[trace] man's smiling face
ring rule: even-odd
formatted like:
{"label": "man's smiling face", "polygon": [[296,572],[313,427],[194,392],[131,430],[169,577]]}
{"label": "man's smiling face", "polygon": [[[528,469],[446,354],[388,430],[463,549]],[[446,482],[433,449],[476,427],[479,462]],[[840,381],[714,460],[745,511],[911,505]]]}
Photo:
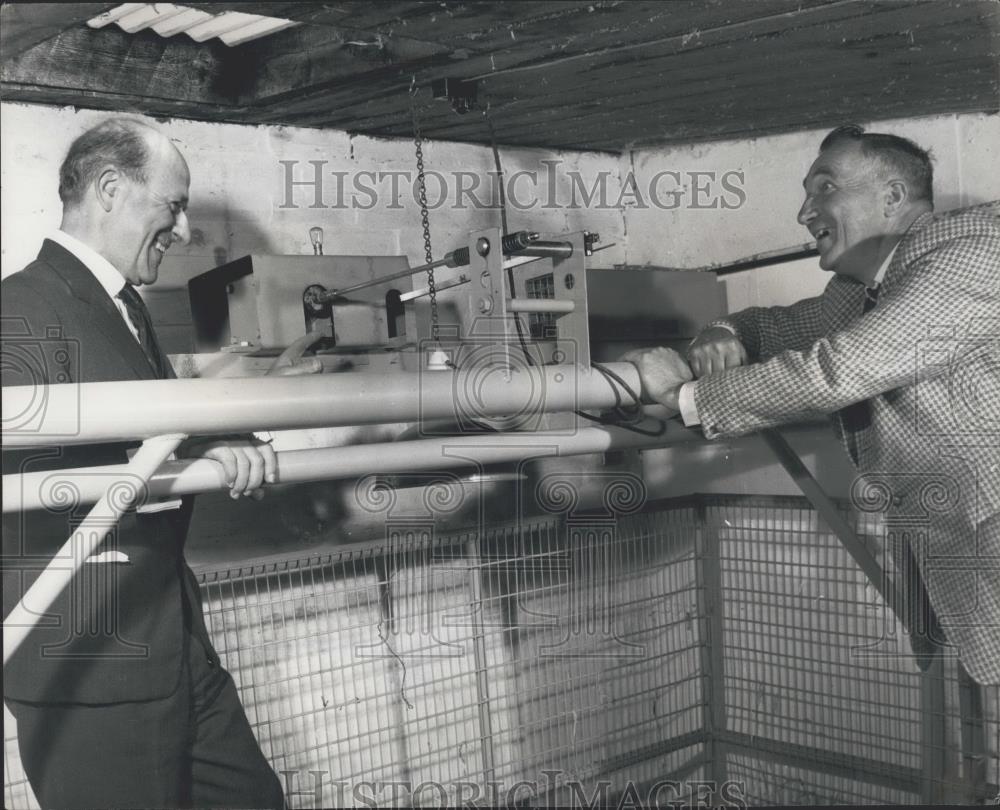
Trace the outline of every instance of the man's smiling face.
{"label": "man's smiling face", "polygon": [[174,241],[185,243],[191,238],[186,214],[190,176],[186,162],[174,146],[164,138],[158,136],[151,139],[149,147],[150,154],[145,183],[132,180],[123,175],[120,180],[120,197],[115,201],[114,222],[114,255],[109,258],[122,275],[134,285],[155,283],[163,255]]}
{"label": "man's smiling face", "polygon": [[798,221],[807,227],[816,241],[821,268],[857,278],[875,259],[880,241],[892,228],[885,209],[887,185],[877,161],[864,155],[859,144],[845,142],[832,145],[821,153],[810,169],[803,183],[807,197],[798,214]]}

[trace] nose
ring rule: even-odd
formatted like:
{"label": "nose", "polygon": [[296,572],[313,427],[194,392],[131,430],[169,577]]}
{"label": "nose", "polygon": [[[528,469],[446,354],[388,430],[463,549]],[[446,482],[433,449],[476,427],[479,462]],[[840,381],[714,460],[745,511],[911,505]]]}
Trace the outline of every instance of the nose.
{"label": "nose", "polygon": [[805,226],[809,224],[817,215],[813,203],[813,199],[811,195],[808,195],[799,210],[797,217],[798,223]]}
{"label": "nose", "polygon": [[181,210],[175,218],[174,225],[172,229],[172,236],[175,241],[179,242],[183,245],[189,244],[191,236],[187,215],[185,211]]}

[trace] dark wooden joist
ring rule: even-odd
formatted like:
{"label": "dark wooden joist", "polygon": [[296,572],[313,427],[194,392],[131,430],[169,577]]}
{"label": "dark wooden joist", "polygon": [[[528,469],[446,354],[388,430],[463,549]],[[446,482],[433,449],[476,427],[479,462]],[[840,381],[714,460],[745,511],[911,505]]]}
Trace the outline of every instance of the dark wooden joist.
{"label": "dark wooden joist", "polygon": [[[609,71],[588,73],[586,85],[600,91],[620,79],[623,86],[611,110],[620,117],[635,113],[639,125],[654,107],[673,110],[689,109],[704,117],[707,110],[715,117],[754,117],[763,102],[775,100],[821,115],[828,109],[828,95],[839,101],[857,100],[850,106],[855,118],[864,119],[881,116],[880,103],[897,98],[909,106],[911,115],[929,114],[923,101],[946,87],[954,92],[954,101],[965,109],[996,110],[1000,93],[994,67],[996,56],[984,43],[974,43],[957,34],[947,46],[927,60],[924,52],[905,53],[908,63],[900,68],[892,54],[869,59],[864,52],[846,52],[833,46],[815,48],[815,59],[806,62],[778,54],[773,59],[747,60],[750,70],[733,72],[722,59],[715,69],[702,67],[675,80],[672,73],[666,81],[657,78],[665,74],[639,69],[632,74]],[[557,132],[554,127],[591,126],[592,110],[602,108],[584,93],[566,93],[564,104],[553,105],[544,98],[526,98],[504,104],[504,88],[490,89],[494,103],[492,117],[501,136],[513,130],[522,138]],[[476,124],[455,117],[449,124],[451,138],[460,139],[475,132]],[[864,76],[863,80],[848,82],[831,81],[831,74],[839,77]],[[376,121],[359,123],[359,128],[369,129]]]}
{"label": "dark wooden joist", "polygon": [[[843,6],[857,6],[856,0],[813,0],[799,4],[801,11],[789,11],[788,0],[768,0],[762,3],[713,4],[714,13],[710,18],[705,12],[705,4],[686,1],[675,3],[615,3],[598,13],[577,15],[575,27],[562,19],[565,30],[553,30],[549,20],[529,17],[518,21],[520,27],[517,39],[505,36],[487,52],[440,48],[436,53],[444,58],[430,63],[430,73],[422,72],[420,61],[399,60],[399,76],[416,76],[419,84],[428,84],[432,78],[486,76],[507,70],[546,65],[572,58],[581,58],[625,46],[630,50],[665,37],[696,44],[719,24],[727,29],[756,24],[768,29],[785,24],[789,15],[806,14],[813,9],[831,5],[832,18],[859,15]],[[289,105],[288,114],[306,110],[309,104],[324,97],[330,87],[344,86],[345,71],[336,69],[323,84],[310,84],[294,80],[304,72],[294,60],[317,61],[315,75],[323,75],[325,50],[322,29],[312,30],[291,28],[262,43],[256,56],[266,72],[256,86],[256,99]],[[379,93],[383,86],[366,75],[357,87],[350,88],[364,100],[366,93]],[[407,34],[422,37],[418,41],[429,45],[433,31],[407,29]],[[518,10],[538,5],[526,3],[513,5]],[[383,39],[383,49],[389,49],[388,41]],[[414,50],[401,52],[404,57]]]}
{"label": "dark wooden joist", "polygon": [[124,98],[133,97],[138,101],[177,101],[204,105],[207,112],[232,104],[242,89],[239,85],[242,76],[228,71],[224,60],[226,48],[222,43],[196,43],[188,37],[162,38],[150,30],[129,35],[115,26],[100,29],[72,28],[12,59],[4,59],[0,68],[0,78],[8,89],[7,99],[22,100],[16,89],[20,85],[38,88],[51,87],[54,94],[64,95],[68,92],[93,93],[110,93]]}
{"label": "dark wooden joist", "polygon": [[81,26],[43,39],[14,57],[3,52],[0,89],[5,99],[125,110],[216,121],[330,127],[396,137],[410,137],[411,82],[426,137],[486,143],[489,133],[479,113],[457,116],[446,102],[431,102],[429,88],[432,79],[480,77],[480,97],[489,105],[500,143],[619,151],[623,146],[747,136],[844,121],[975,110],[991,111],[1000,106],[1000,6],[992,0],[759,0],[735,3],[724,0],[541,2],[512,3],[444,2],[345,3],[321,5],[304,3],[194,4],[212,11],[232,9],[302,20],[306,24],[231,49],[214,40],[199,45],[183,35],[164,40],[151,31],[129,36],[114,26],[94,32]]}
{"label": "dark wooden joist", "polygon": [[27,84],[10,85],[0,81],[0,94],[7,102],[15,98],[19,103],[75,107],[122,113],[148,115],[159,119],[178,118],[224,123],[253,124],[253,118],[247,111],[226,105],[208,105],[204,103],[140,97],[102,90],[57,89],[52,87]]}
{"label": "dark wooden joist", "polygon": [[[537,98],[537,110],[525,110],[532,112],[549,110],[588,99],[598,103],[615,103],[622,93],[630,92],[635,81],[656,83],[657,72],[669,73],[667,82],[680,84],[697,77],[700,70],[716,70],[727,62],[717,52],[718,46],[739,45],[728,61],[734,65],[747,60],[747,40],[742,29],[716,37],[717,44],[706,33],[695,45],[689,45],[681,38],[640,48],[629,48],[627,61],[615,54],[600,52],[582,59],[564,59],[552,67],[543,62],[515,65],[509,70],[496,70],[484,83],[492,104],[499,109],[508,109],[512,104],[511,96],[498,83],[524,87],[516,90],[519,96]],[[408,104],[407,98],[394,96],[403,89],[408,75],[398,78],[395,89],[379,81],[367,81],[363,89],[347,85],[340,91],[329,87],[319,96],[309,95],[273,108],[273,117],[309,124],[315,110],[324,124],[353,128],[360,118],[369,118],[369,102],[389,101],[391,115]],[[609,69],[609,79],[603,82],[593,72],[593,66],[604,63]],[[534,81],[523,82],[520,67],[532,68],[528,74]],[[815,25],[829,24],[831,17],[825,14]],[[758,30],[758,37],[774,29],[770,25]],[[430,76],[419,72],[412,74],[429,83]],[[733,67],[753,72],[755,65]],[[325,102],[317,107],[318,97]],[[679,70],[686,75],[674,75]]]}
{"label": "dark wooden joist", "polygon": [[[791,22],[784,14],[759,20],[744,20],[693,36],[672,34],[664,38],[655,38],[617,49],[582,47],[571,53],[561,53],[555,58],[548,52],[535,49],[513,50],[470,59],[450,65],[435,65],[428,71],[400,72],[395,87],[403,89],[412,75],[420,86],[428,86],[433,78],[448,76],[467,78],[479,76],[489,80],[498,75],[524,73],[525,93],[538,92],[537,83],[552,71],[563,70],[568,79],[549,83],[551,97],[558,98],[563,90],[571,91],[583,84],[579,79],[582,63],[588,60],[604,60],[614,68],[662,51],[667,55],[681,53],[698,63],[698,56],[690,57],[691,53],[700,54],[704,64],[711,64],[715,56],[703,52],[710,46],[729,42],[746,43],[769,32],[780,31]],[[319,88],[300,88],[281,97],[281,105],[272,111],[291,120],[319,109],[343,110],[348,114],[370,98],[384,97],[386,88],[382,82],[368,81],[359,87],[347,85]],[[804,19],[817,28],[841,20],[857,20],[877,5],[873,3],[858,3],[853,0],[838,1],[795,16],[795,25],[805,25]],[[612,103],[620,89],[620,85],[607,97]]]}
{"label": "dark wooden joist", "polygon": [[[515,3],[467,2],[442,2],[438,0],[383,0],[375,3],[353,2],[322,4],[298,2],[284,3],[206,3],[193,5],[214,13],[233,10],[295,20],[312,25],[339,27],[389,36],[400,36],[444,44],[460,40],[468,46],[488,36],[488,32],[547,21],[559,25],[575,16],[621,5],[621,0],[521,0]],[[654,0],[630,0],[629,5],[642,14],[642,8],[656,4]],[[791,2],[791,0],[766,0],[770,2]],[[685,3],[693,0],[676,0]]]}
{"label": "dark wooden joist", "polygon": [[[641,62],[630,65],[634,73],[613,64],[604,75],[575,66],[582,79],[576,82],[551,82],[552,93],[506,102],[503,88],[488,88],[495,109],[494,118],[502,136],[508,127],[522,136],[554,133],[546,121],[577,122],[581,129],[588,125],[588,100],[599,105],[601,99],[617,94],[611,111],[625,112],[634,98],[636,109],[658,104],[674,108],[681,97],[704,96],[702,107],[717,115],[720,108],[735,107],[740,115],[755,113],[744,102],[746,96],[780,95],[787,85],[804,85],[801,101],[808,111],[816,107],[816,89],[831,85],[844,95],[883,94],[888,90],[907,97],[915,114],[928,114],[920,101],[929,89],[948,81],[953,74],[965,75],[955,101],[965,109],[995,109],[996,87],[990,67],[996,64],[996,46],[986,37],[972,38],[979,21],[954,20],[948,25],[928,25],[932,52],[928,52],[927,38],[918,27],[910,27],[918,36],[895,38],[908,49],[901,53],[881,53],[863,49],[883,45],[869,23],[867,39],[830,36],[830,45],[813,46],[810,42],[799,43],[809,53],[798,53],[785,42],[765,43],[749,58],[744,47],[737,52],[704,54],[708,60],[688,66],[690,55],[667,67]],[[480,139],[473,116],[453,117],[448,122],[449,132],[441,132],[430,121],[424,129],[435,137]],[[347,121],[340,119],[312,122],[395,135],[385,120]],[[873,110],[855,108],[855,118],[871,118]],[[894,63],[900,58],[914,62],[901,67]],[[391,110],[385,118],[400,120]],[[559,91],[561,87],[584,89]],[[641,120],[632,123],[641,128]]]}
{"label": "dark wooden joist", "polygon": [[[688,111],[679,115],[676,110],[665,108],[657,115],[645,115],[640,119],[622,118],[619,114],[595,116],[591,119],[596,135],[581,133],[579,127],[569,126],[564,129],[557,126],[546,128],[546,136],[568,148],[603,148],[615,151],[639,146],[732,138],[741,138],[801,129],[830,128],[846,122],[888,119],[961,112],[979,112],[979,107],[965,106],[955,100],[955,91],[961,82],[955,81],[954,86],[941,88],[936,95],[925,97],[917,110],[908,98],[884,99],[871,98],[866,105],[858,98],[846,102],[831,98],[831,103],[820,109],[810,108],[791,99],[779,99],[765,107],[755,107],[750,115],[727,115],[708,121],[696,111]],[[620,133],[625,130],[643,134],[625,139],[615,138],[612,133]],[[516,133],[513,138],[523,138],[527,144],[538,135]],[[610,126],[613,122],[619,125],[614,131]]]}
{"label": "dark wooden joist", "polygon": [[86,21],[116,6],[118,4],[94,3],[4,3],[0,8],[0,59],[5,60],[11,59],[70,28],[82,26]]}
{"label": "dark wooden joist", "polygon": [[320,102],[330,90],[349,86],[377,88],[387,84],[398,86],[401,82],[399,76],[407,71],[434,70],[454,62],[451,50],[435,44],[407,38],[383,38],[363,32],[316,27],[291,28],[282,36],[252,52],[245,48],[247,69],[253,71],[254,83],[242,99],[260,108],[267,107],[277,111],[282,104],[309,99]]}

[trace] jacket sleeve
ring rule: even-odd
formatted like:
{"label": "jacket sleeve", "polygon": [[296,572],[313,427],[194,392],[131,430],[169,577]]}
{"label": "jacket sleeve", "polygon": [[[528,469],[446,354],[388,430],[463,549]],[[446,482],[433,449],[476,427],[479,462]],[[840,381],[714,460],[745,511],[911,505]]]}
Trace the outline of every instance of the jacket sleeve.
{"label": "jacket sleeve", "polygon": [[972,232],[930,242],[928,249],[913,259],[901,280],[882,294],[878,307],[842,329],[819,338],[806,347],[782,352],[763,363],[732,369],[700,379],[695,390],[695,400],[706,437],[740,435],[780,424],[814,418],[894,389],[915,384],[920,379],[950,372],[955,360],[934,359],[930,338],[953,334],[965,341],[966,351],[1000,353],[1000,284],[996,275],[1000,260],[1000,228],[995,221]]}
{"label": "jacket sleeve", "polygon": [[67,333],[58,312],[50,303],[52,291],[19,273],[3,281],[0,299],[0,366],[0,382],[3,387],[67,383],[75,381],[78,375],[79,341]]}
{"label": "jacket sleeve", "polygon": [[767,360],[786,350],[804,350],[828,331],[837,314],[851,296],[853,284],[835,276],[821,295],[803,300],[788,306],[752,307],[727,316],[722,320],[733,328],[752,361],[757,362]]}

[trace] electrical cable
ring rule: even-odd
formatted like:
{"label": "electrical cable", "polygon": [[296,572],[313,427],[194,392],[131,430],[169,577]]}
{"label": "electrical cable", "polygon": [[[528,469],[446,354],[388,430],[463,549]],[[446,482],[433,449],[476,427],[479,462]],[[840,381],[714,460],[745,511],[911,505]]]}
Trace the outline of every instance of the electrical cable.
{"label": "electrical cable", "polygon": [[[613,412],[618,415],[618,419],[610,419],[605,416],[593,416],[582,411],[574,411],[575,414],[585,419],[601,424],[615,426],[643,435],[652,436],[659,436],[666,432],[667,424],[663,419],[657,419],[659,427],[651,431],[637,425],[646,418],[642,411],[640,397],[622,377],[601,364],[592,362],[592,367],[603,375],[612,387],[616,400]],[[632,403],[627,410],[623,403],[619,389],[614,385],[616,381],[632,399]]]}
{"label": "electrical cable", "polygon": [[[507,207],[503,178],[503,172],[494,128],[488,110],[488,103],[483,112],[484,119],[488,127],[497,175],[502,232],[505,236],[508,232]],[[515,324],[515,328],[522,351],[526,361],[529,366],[535,365],[528,349],[519,313],[511,313]],[[513,267],[507,267],[507,285],[511,300],[515,298]]]}
{"label": "electrical cable", "polygon": [[[601,364],[591,363],[592,367],[605,376],[614,391],[616,402],[613,411],[619,418],[615,420],[600,416],[593,416],[581,411],[573,411],[578,416],[600,424],[617,426],[646,436],[661,436],[666,430],[666,422],[657,418],[660,427],[656,430],[648,430],[637,426],[645,419],[642,409],[639,395],[617,374]],[[497,175],[502,229],[503,235],[508,233],[507,209],[502,166],[488,103],[482,112],[488,128]],[[519,341],[527,366],[536,366],[528,348],[519,314],[512,312]],[[515,298],[513,267],[507,267],[508,290],[511,300]],[[633,404],[626,409],[615,381],[632,397]]]}

